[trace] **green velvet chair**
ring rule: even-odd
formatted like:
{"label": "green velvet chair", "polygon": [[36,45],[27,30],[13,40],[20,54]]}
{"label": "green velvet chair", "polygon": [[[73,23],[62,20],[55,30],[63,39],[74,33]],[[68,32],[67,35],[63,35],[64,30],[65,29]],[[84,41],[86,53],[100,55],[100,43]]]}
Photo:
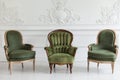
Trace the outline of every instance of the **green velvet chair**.
{"label": "green velvet chair", "polygon": [[75,55],[77,47],[76,49],[76,47],[72,47],[71,43],[72,43],[73,38],[73,34],[70,32],[66,30],[62,29],[59,29],[55,30],[49,33],[48,35],[48,39],[50,43],[50,46],[49,47],[45,47],[45,48],[47,55],[50,69],[50,73],[52,73],[52,68],[53,66],[55,70],[55,66],[56,64],[61,65],[67,65],[67,69],[69,66],[70,70],[70,73],[72,73],[72,68]]}
{"label": "green velvet chair", "polygon": [[8,30],[10,31],[6,31],[4,36],[5,38],[5,46],[4,47],[7,60],[9,65],[8,68],[10,71],[10,75],[11,73],[12,63],[21,63],[22,65],[22,69],[24,67],[23,64],[23,62],[30,61],[34,62],[33,63],[33,70],[35,70],[35,51],[32,51],[32,48],[33,46],[29,44],[23,44],[22,36],[21,33],[15,30]]}
{"label": "green velvet chair", "polygon": [[105,29],[105,30],[100,31],[100,33],[99,33],[97,38],[98,40],[97,39],[97,44],[93,44],[95,43],[89,45],[88,48],[89,48],[88,53],[88,65],[87,69],[89,72],[89,62],[96,62],[97,63],[97,67],[99,67],[99,63],[110,63],[112,68],[112,74],[114,71],[114,65],[117,55],[117,48],[118,48],[116,44],[115,46],[115,42],[116,36],[114,31],[109,29]]}

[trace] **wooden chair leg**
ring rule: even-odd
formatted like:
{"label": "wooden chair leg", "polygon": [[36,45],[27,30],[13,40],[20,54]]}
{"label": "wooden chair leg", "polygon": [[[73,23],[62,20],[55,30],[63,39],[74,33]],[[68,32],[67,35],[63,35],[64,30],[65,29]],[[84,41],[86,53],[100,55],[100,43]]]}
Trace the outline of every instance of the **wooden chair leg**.
{"label": "wooden chair leg", "polygon": [[33,61],[33,71],[35,71],[35,58]]}
{"label": "wooden chair leg", "polygon": [[56,64],[53,65],[54,71],[55,73],[55,70]]}
{"label": "wooden chair leg", "polygon": [[12,64],[13,63],[9,62],[9,66],[10,74],[12,74]]}
{"label": "wooden chair leg", "polygon": [[66,67],[67,65],[67,70],[69,66],[67,63]]}
{"label": "wooden chair leg", "polygon": [[22,66],[22,70],[24,67],[23,62],[22,64],[21,62]]}
{"label": "wooden chair leg", "polygon": [[72,73],[72,70],[73,64],[69,64],[70,68],[70,73]]}
{"label": "wooden chair leg", "polygon": [[52,65],[54,64],[49,63],[50,71],[50,75],[52,72]]}
{"label": "wooden chair leg", "polygon": [[99,61],[97,64],[97,68],[99,68]]}
{"label": "wooden chair leg", "polygon": [[8,62],[8,70],[10,70],[10,62]]}
{"label": "wooden chair leg", "polygon": [[54,63],[54,69],[56,65]]}
{"label": "wooden chair leg", "polygon": [[87,70],[89,73],[89,60],[87,60]]}
{"label": "wooden chair leg", "polygon": [[112,74],[114,73],[114,62],[111,62]]}

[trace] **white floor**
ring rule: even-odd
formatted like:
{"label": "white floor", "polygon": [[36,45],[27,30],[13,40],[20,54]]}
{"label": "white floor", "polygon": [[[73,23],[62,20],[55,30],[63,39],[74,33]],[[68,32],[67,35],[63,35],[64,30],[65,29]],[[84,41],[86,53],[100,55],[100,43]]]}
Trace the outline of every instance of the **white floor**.
{"label": "white floor", "polygon": [[111,65],[109,64],[101,64],[99,68],[100,69],[97,69],[96,64],[97,63],[91,63],[90,66],[90,70],[88,73],[86,68],[87,66],[85,61],[77,62],[75,62],[73,68],[73,73],[71,74],[70,75],[69,70],[66,69],[66,66],[56,66],[56,72],[54,72],[51,74],[50,75],[49,70],[48,64],[47,62],[37,61],[36,64],[36,70],[37,71],[33,72],[32,67],[32,63],[28,62],[24,64],[24,68],[22,71],[22,68],[20,64],[14,64],[12,70],[12,75],[10,75],[10,74],[7,67],[8,67],[8,64],[5,62],[0,62],[0,80],[120,80],[120,66],[119,62],[116,62],[115,66],[115,70],[113,75],[111,72]]}

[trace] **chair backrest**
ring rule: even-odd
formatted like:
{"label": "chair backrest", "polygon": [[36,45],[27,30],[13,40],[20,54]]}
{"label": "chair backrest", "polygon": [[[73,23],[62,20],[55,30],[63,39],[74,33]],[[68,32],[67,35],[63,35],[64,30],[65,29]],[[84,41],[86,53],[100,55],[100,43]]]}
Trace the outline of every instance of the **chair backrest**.
{"label": "chair backrest", "polygon": [[98,35],[98,44],[100,44],[103,49],[106,49],[114,51],[116,50],[113,50],[114,48],[116,36],[114,31],[109,29],[104,29],[106,30],[102,30]]}
{"label": "chair backrest", "polygon": [[58,29],[56,30],[55,30],[49,33],[48,35],[48,39],[50,43],[50,45],[53,49],[54,47],[54,53],[58,53],[67,52],[68,51],[68,47],[71,46],[71,43],[73,39],[73,34],[70,32],[66,30],[62,29]]}
{"label": "chair backrest", "polygon": [[20,32],[13,30],[8,30],[10,31],[6,31],[5,36],[5,45],[9,46],[8,47],[8,53],[14,50],[21,49],[23,47],[22,36]]}

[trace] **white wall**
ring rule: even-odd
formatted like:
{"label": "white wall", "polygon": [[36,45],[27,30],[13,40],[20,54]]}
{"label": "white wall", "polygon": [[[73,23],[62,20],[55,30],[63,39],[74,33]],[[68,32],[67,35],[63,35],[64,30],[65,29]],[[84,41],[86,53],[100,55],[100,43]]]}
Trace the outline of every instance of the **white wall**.
{"label": "white wall", "polygon": [[[66,29],[72,32],[74,36],[73,46],[79,47],[78,48],[76,55],[75,61],[79,61],[86,60],[87,58],[87,46],[91,43],[96,42],[96,38],[99,31],[103,29],[112,29],[116,31],[117,37],[116,44],[120,46],[120,41],[119,43],[120,37],[119,38],[120,32],[120,27],[119,29],[120,23],[120,5],[119,7],[120,1],[118,0],[0,0],[0,61],[4,61],[6,60],[3,47],[4,45],[4,32],[7,30],[13,29],[18,30],[22,33],[23,37],[24,43],[29,43],[34,45],[34,49],[36,52],[36,57],[38,61],[42,60],[43,61],[47,61],[46,52],[45,54],[44,46],[48,46],[47,35],[49,32],[55,29]],[[55,4],[59,1],[63,3],[62,10],[58,8],[55,8],[60,4]]]}
{"label": "white wall", "polygon": [[49,44],[47,38],[48,33],[53,30],[58,29],[66,29],[72,32],[74,36],[73,44],[71,45],[78,47],[78,49],[76,55],[75,61],[79,61],[86,60],[87,58],[87,53],[88,49],[87,46],[92,43],[96,43],[96,39],[97,35],[99,32],[100,31],[104,29],[113,29],[116,33],[117,38],[116,40],[116,44],[120,46],[120,41],[119,43],[120,38],[120,36],[119,38],[120,32],[119,25],[116,25],[115,27],[108,25],[73,25],[75,26],[71,25],[73,26],[58,26],[60,27],[54,26],[49,26],[51,27],[45,26],[16,26],[18,27],[14,26],[6,26],[3,28],[1,28],[0,33],[1,34],[0,37],[0,61],[4,61],[6,60],[5,58],[3,46],[4,46],[4,32],[7,30],[13,29],[18,30],[22,33],[23,37],[24,43],[29,43],[33,45],[34,45],[34,49],[36,52],[36,60],[39,61],[47,61],[47,58],[46,53],[44,49],[45,46],[49,46]]}

